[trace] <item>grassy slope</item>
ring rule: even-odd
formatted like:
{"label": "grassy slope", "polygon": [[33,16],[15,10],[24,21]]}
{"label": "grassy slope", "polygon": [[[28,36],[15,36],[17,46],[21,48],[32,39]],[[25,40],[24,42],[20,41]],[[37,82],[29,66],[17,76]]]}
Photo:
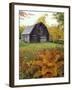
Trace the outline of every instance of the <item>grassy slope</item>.
{"label": "grassy slope", "polygon": [[44,49],[57,48],[63,48],[63,45],[61,44],[54,43],[50,42],[42,43],[27,43],[21,42],[20,44],[20,48],[24,49],[25,50],[34,50],[32,51],[36,50],[35,51],[39,50]]}

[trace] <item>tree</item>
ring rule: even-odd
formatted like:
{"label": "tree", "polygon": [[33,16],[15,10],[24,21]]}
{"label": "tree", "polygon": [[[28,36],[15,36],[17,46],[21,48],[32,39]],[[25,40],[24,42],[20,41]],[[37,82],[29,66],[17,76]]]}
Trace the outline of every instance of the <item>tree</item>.
{"label": "tree", "polygon": [[25,27],[23,26],[19,26],[19,39],[21,39],[21,34],[24,30]]}
{"label": "tree", "polygon": [[57,26],[52,26],[48,28],[49,33],[50,37],[49,37],[51,41],[65,40],[64,39],[64,31],[63,30],[59,30],[61,29]]}
{"label": "tree", "polygon": [[37,23],[42,22],[48,29],[49,26],[47,22],[46,23],[46,18],[48,15],[49,14],[44,14],[38,18]]}
{"label": "tree", "polygon": [[46,16],[48,16],[48,14],[46,14],[42,15],[42,16],[38,18],[37,22],[41,22],[46,25]]}
{"label": "tree", "polygon": [[63,31],[64,27],[64,13],[60,12],[56,12],[58,13],[53,14],[55,19],[57,19],[58,24],[61,30],[62,29]]}

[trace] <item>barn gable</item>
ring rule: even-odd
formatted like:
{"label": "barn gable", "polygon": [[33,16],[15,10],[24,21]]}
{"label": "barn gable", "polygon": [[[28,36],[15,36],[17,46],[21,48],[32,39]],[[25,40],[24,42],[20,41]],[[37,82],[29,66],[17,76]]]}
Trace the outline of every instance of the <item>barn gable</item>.
{"label": "barn gable", "polygon": [[27,26],[23,32],[22,35],[22,40],[26,42],[45,42],[49,40],[49,34],[47,28],[44,24],[40,22],[41,23],[38,23],[32,26]]}

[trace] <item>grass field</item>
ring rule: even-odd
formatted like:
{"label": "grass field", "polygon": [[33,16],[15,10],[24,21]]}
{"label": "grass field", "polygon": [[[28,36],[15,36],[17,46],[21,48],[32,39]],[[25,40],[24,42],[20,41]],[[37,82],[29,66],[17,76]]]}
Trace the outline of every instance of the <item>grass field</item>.
{"label": "grass field", "polygon": [[19,70],[20,74],[19,72],[20,76],[19,74],[20,77],[18,78],[22,79],[33,78],[50,77],[58,77],[58,76],[60,77],[64,75],[63,68],[64,70],[64,64],[63,66],[64,62],[63,64],[64,60],[64,49],[63,44],[54,43],[50,42],[42,43],[28,43],[20,42],[19,47],[20,47],[19,50],[19,56],[20,64],[19,62],[20,68]]}
{"label": "grass field", "polygon": [[22,48],[28,50],[34,50],[32,51],[36,50],[34,51],[44,49],[49,49],[52,48],[50,49],[55,48],[62,48],[63,50],[63,44],[59,44],[50,42],[42,43],[28,43],[20,42],[20,48]]}

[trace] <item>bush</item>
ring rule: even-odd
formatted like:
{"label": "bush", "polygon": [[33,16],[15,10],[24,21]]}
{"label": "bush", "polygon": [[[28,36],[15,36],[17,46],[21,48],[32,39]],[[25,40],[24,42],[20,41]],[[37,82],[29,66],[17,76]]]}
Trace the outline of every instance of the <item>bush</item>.
{"label": "bush", "polygon": [[20,65],[20,71],[19,69],[20,73],[20,79],[24,79],[39,78],[44,78],[42,77],[46,78],[49,77],[47,78],[52,77],[60,77],[64,76],[64,56],[63,51],[57,48],[53,49],[45,49],[41,50],[36,53],[35,54],[36,57],[35,58],[31,58],[32,60],[27,61],[22,58],[21,57],[20,55],[20,62],[21,60]]}
{"label": "bush", "polygon": [[64,40],[53,40],[55,41],[51,40],[50,42],[61,44],[64,44]]}

